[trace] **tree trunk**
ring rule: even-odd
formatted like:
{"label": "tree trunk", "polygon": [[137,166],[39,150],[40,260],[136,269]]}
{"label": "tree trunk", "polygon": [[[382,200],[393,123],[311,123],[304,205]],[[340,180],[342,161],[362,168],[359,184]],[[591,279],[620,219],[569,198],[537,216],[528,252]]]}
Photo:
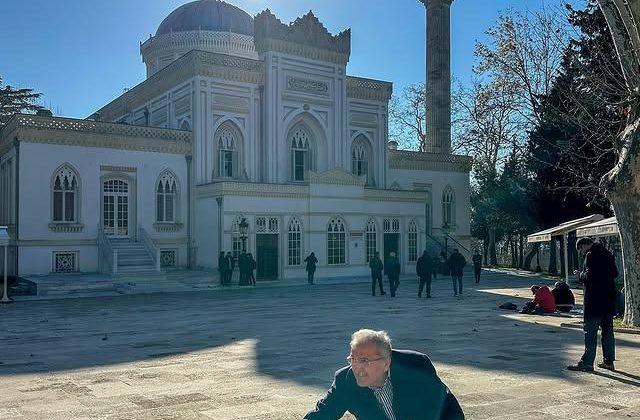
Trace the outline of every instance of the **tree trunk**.
{"label": "tree trunk", "polygon": [[556,274],[557,272],[557,255],[556,250],[557,248],[556,243],[556,239],[552,238],[550,242],[550,251],[549,262],[548,273],[552,274]]}
{"label": "tree trunk", "polygon": [[531,269],[531,264],[533,257],[539,254],[539,249],[540,245],[539,243],[535,243],[527,253],[525,257],[524,258],[523,268],[526,269]]}
{"label": "tree trunk", "polygon": [[495,227],[490,226],[492,227],[489,227],[489,249],[490,265],[493,266],[497,266],[497,256],[496,252],[495,233]]}
{"label": "tree trunk", "polygon": [[640,186],[640,118],[629,125],[620,138],[622,145],[617,165],[603,178],[601,185],[613,206],[617,221],[621,239],[623,268],[625,291],[625,316],[623,322],[629,325],[640,326]]}

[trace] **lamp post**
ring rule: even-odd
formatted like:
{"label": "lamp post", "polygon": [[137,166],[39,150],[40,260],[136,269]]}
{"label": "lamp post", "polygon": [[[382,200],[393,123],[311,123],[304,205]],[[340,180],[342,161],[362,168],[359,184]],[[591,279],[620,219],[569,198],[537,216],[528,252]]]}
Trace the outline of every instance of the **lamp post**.
{"label": "lamp post", "polygon": [[8,303],[12,302],[8,295],[8,278],[7,273],[8,267],[8,247],[9,243],[8,226],[0,226],[0,246],[3,246],[4,250],[3,281],[4,279],[3,294],[0,303]]}
{"label": "lamp post", "polygon": [[248,224],[247,219],[243,217],[240,223],[239,222],[240,237],[242,241],[242,253],[246,253],[246,242],[248,235]]}

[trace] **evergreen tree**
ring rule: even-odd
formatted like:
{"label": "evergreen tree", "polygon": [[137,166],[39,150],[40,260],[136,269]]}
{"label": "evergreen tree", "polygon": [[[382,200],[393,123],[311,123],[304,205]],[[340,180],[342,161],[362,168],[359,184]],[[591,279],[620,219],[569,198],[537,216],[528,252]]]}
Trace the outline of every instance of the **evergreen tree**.
{"label": "evergreen tree", "polygon": [[15,89],[9,85],[2,87],[2,79],[0,76],[0,127],[2,127],[10,118],[15,113],[27,112],[28,113],[35,112],[43,108],[35,103],[37,99],[41,97],[41,93],[34,92],[34,90],[29,88]]}

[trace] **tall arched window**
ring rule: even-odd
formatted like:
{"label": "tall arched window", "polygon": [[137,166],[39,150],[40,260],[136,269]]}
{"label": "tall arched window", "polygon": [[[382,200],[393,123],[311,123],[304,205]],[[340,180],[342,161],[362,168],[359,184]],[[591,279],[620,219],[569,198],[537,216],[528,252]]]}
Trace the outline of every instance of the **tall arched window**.
{"label": "tall arched window", "polygon": [[78,176],[75,170],[70,166],[65,164],[56,171],[53,177],[53,222],[66,222],[70,223],[78,221],[78,206],[79,184]]}
{"label": "tall arched window", "polygon": [[375,254],[377,250],[377,230],[375,221],[373,219],[369,219],[366,226],[365,238],[366,252],[366,262],[369,263],[371,259]]}
{"label": "tall arched window", "polygon": [[161,174],[156,185],[156,221],[163,223],[172,223],[176,222],[176,206],[178,195],[176,178],[172,172],[167,170]]}
{"label": "tall arched window", "polygon": [[302,248],[302,227],[300,221],[296,218],[292,218],[289,223],[288,228],[288,236],[287,240],[288,244],[288,266],[297,266],[301,264]]}
{"label": "tall arched window", "polygon": [[443,192],[442,203],[442,223],[444,228],[455,226],[455,197],[454,192],[451,186],[447,186]]}
{"label": "tall arched window", "polygon": [[368,141],[362,134],[353,141],[351,152],[351,172],[357,176],[364,176],[368,185],[374,184],[373,179],[373,174],[371,165],[372,159],[372,150]]}
{"label": "tall arched window", "polygon": [[327,231],[327,264],[332,265],[345,264],[346,260],[345,243],[346,245],[346,230],[344,221],[341,218],[337,217],[330,221]]}
{"label": "tall arched window", "polygon": [[242,172],[241,168],[242,164],[241,159],[243,147],[242,135],[233,122],[226,120],[216,131],[214,137],[214,147],[216,151],[216,162],[217,167],[213,172],[213,177],[230,178],[239,178]]}
{"label": "tall arched window", "polygon": [[291,167],[291,180],[296,181],[303,181],[306,179],[308,171],[313,169],[311,138],[308,129],[303,125],[299,125],[292,130],[289,138],[289,142],[291,149],[290,163]]}
{"label": "tall arched window", "polygon": [[418,231],[416,222],[412,219],[409,223],[408,228],[408,262],[416,262],[418,258]]}

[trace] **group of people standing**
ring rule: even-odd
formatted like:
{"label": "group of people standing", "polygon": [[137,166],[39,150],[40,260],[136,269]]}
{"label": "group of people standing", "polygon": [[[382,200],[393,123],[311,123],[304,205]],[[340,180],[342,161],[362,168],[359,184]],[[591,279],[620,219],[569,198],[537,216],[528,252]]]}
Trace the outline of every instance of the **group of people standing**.
{"label": "group of people standing", "polygon": [[[383,272],[387,275],[391,293],[391,297],[395,297],[399,284],[400,265],[395,252],[390,252],[384,263],[381,261],[378,251],[374,255],[370,260],[369,265],[371,272],[372,286],[372,296],[376,296],[376,283],[380,291],[380,295],[385,295],[382,279]],[[416,263],[416,273],[419,279],[418,297],[421,298],[426,286],[426,297],[431,299],[431,290],[432,278],[435,277],[438,271],[444,272],[439,261],[429,256],[426,250],[418,259]],[[463,285],[462,280],[463,274],[463,270],[467,263],[465,258],[459,253],[458,249],[454,249],[452,253],[447,260],[445,253],[445,259],[448,270],[452,278],[454,293],[455,296],[462,295]],[[482,261],[482,257],[476,252],[473,257],[473,261],[475,273],[476,283],[480,281],[480,274]]]}
{"label": "group of people standing", "polygon": [[[254,272],[257,266],[256,262],[251,253],[247,253],[243,252],[238,255],[237,263],[240,274],[239,285],[250,285],[255,286],[256,284]],[[227,286],[231,285],[231,281],[236,264],[236,259],[231,252],[223,253],[225,252],[220,252],[218,262],[218,268],[220,275],[220,284],[223,286]]]}

